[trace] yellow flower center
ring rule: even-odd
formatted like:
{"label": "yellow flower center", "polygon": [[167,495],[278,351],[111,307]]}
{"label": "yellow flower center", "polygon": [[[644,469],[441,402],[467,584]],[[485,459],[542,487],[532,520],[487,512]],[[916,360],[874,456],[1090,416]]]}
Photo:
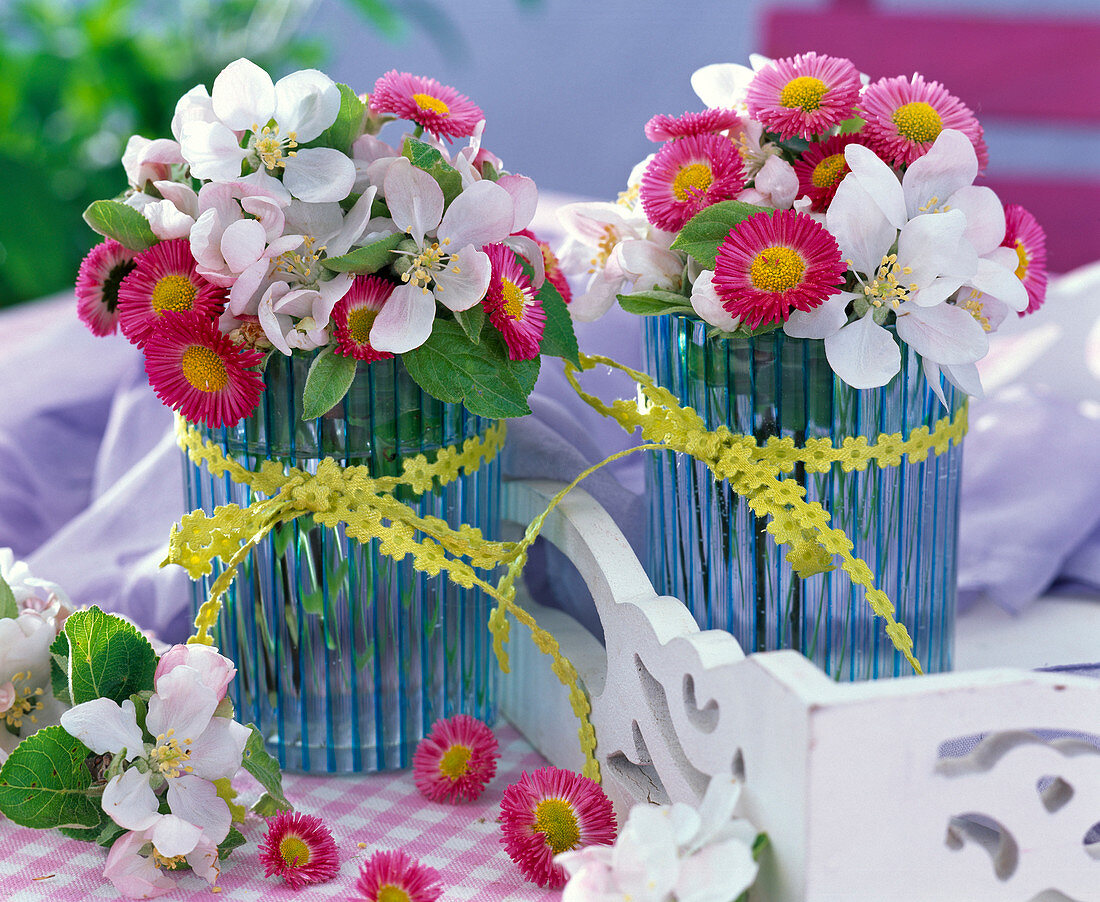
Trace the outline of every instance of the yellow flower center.
{"label": "yellow flower center", "polygon": [[680,201],[688,200],[693,194],[704,192],[711,184],[713,180],[713,174],[709,166],[703,163],[694,163],[680,168],[673,180],[673,191],[676,197]]}
{"label": "yellow flower center", "polygon": [[428,110],[438,115],[445,116],[449,115],[449,106],[442,100],[429,94],[421,93],[417,93],[413,95],[413,99],[421,110]]}
{"label": "yellow flower center", "polygon": [[863,293],[873,307],[881,307],[885,304],[897,311],[901,303],[907,300],[911,291],[916,291],[918,287],[916,283],[903,284],[899,276],[911,275],[913,268],[900,265],[895,253],[883,257],[872,281],[863,285]]}
{"label": "yellow flower center", "polygon": [[440,760],[439,767],[441,774],[454,781],[465,775],[468,771],[468,763],[472,753],[471,748],[457,744],[450,747]]}
{"label": "yellow flower center", "polygon": [[828,156],[821,160],[815,167],[812,173],[811,179],[814,186],[820,188],[826,188],[834,186],[848,170],[844,153],[837,153]]}
{"label": "yellow flower center", "polygon": [[[4,718],[8,727],[18,732],[22,729],[24,718],[29,719],[31,723],[37,723],[36,712],[44,707],[43,703],[38,698],[44,694],[44,688],[31,686],[29,682],[32,675],[30,671],[13,674],[11,681],[16,690],[14,701],[4,714]],[[24,683],[22,689],[18,688],[17,683]]]}
{"label": "yellow flower center", "polygon": [[159,314],[167,310],[182,312],[191,310],[197,294],[197,288],[187,276],[176,274],[162,276],[153,287],[151,301],[153,309]]}
{"label": "yellow flower center", "polygon": [[573,808],[567,801],[557,798],[550,798],[539,802],[535,810],[536,820],[534,831],[544,834],[547,844],[556,855],[576,847],[580,838],[579,824]]}
{"label": "yellow flower center", "polygon": [[411,897],[401,888],[392,884],[384,884],[379,889],[376,896],[376,902],[411,902]]}
{"label": "yellow flower center", "polygon": [[379,311],[366,307],[358,307],[348,312],[347,323],[348,330],[353,341],[358,344],[363,345],[368,343],[371,329]]}
{"label": "yellow flower center", "polygon": [[983,295],[979,292],[973,291],[968,300],[959,306],[972,315],[975,320],[981,325],[984,331],[990,332],[992,327],[988,319],[984,314],[983,303],[978,299]]}
{"label": "yellow flower center", "polygon": [[942,120],[938,112],[928,103],[921,101],[915,101],[903,105],[896,110],[892,117],[900,135],[916,143],[922,143],[936,140],[942,129]]}
{"label": "yellow flower center", "polygon": [[768,247],[758,253],[751,262],[749,269],[750,280],[757,290],[769,292],[783,292],[794,288],[800,284],[805,270],[805,262],[797,252],[788,247],[780,245]]}
{"label": "yellow flower center", "polygon": [[279,843],[278,850],[281,857],[288,866],[304,867],[309,863],[311,856],[309,846],[300,838],[293,835],[287,835]]}
{"label": "yellow flower center", "polygon": [[153,858],[155,866],[167,870],[174,870],[180,867],[186,863],[186,859],[184,855],[169,857],[164,856],[153,846]]}
{"label": "yellow flower center", "polygon": [[174,737],[174,729],[170,729],[165,733],[157,736],[157,745],[151,752],[149,756],[150,763],[163,775],[168,778],[173,778],[192,771],[192,767],[186,763],[191,758],[191,749],[183,747],[192,744],[193,740],[189,738],[184,740],[183,745]]}
{"label": "yellow flower center", "polygon": [[305,235],[301,250],[289,251],[282,254],[277,265],[276,270],[295,277],[300,284],[317,284],[325,270],[318,262],[328,247],[324,245],[315,246],[316,240],[313,236]]}
{"label": "yellow flower center", "polygon": [[1019,263],[1018,267],[1015,271],[1015,275],[1022,281],[1026,278],[1029,267],[1029,260],[1025,246],[1019,239],[1015,243],[1015,248]]}
{"label": "yellow flower center", "polygon": [[512,320],[521,320],[529,301],[525,291],[510,280],[502,277],[501,283],[504,311]]}
{"label": "yellow flower center", "polygon": [[805,112],[815,112],[820,106],[821,102],[828,90],[827,85],[820,79],[810,76],[800,76],[793,79],[785,85],[780,93],[779,100],[780,105],[788,109],[799,109]]}
{"label": "yellow flower center", "polygon": [[591,259],[589,273],[595,273],[598,268],[606,265],[611,252],[619,242],[619,237],[615,227],[606,223],[603,228],[603,233],[597,244],[596,255]]}
{"label": "yellow flower center", "polygon": [[[428,285],[433,281],[434,273],[444,268],[448,255],[445,246],[449,243],[449,239],[445,239],[443,248],[438,242],[434,242],[429,246],[413,257],[408,269],[401,276],[403,282],[410,283],[421,288],[424,293],[428,293]],[[450,254],[450,262],[457,264],[458,254]],[[453,271],[457,273],[459,269],[455,266]],[[438,285],[435,292],[439,292]]]}
{"label": "yellow flower center", "polygon": [[224,361],[215,351],[202,345],[190,345],[185,350],[182,356],[181,366],[184,377],[195,388],[201,391],[212,393],[224,390],[228,384],[228,374]]}
{"label": "yellow flower center", "polygon": [[255,135],[253,142],[253,148],[260,160],[268,170],[286,167],[286,158],[294,157],[298,153],[293,149],[297,147],[296,132],[290,132],[284,137],[280,136],[280,130],[278,126],[264,126],[261,130],[257,125],[253,125],[253,131]]}

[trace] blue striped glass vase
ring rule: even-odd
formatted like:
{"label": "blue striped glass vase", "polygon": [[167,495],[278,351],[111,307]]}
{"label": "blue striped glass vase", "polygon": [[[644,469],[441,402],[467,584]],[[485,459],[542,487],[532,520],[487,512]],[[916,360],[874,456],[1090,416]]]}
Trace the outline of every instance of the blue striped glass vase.
{"label": "blue striped glass vase", "polygon": [[[912,668],[894,647],[866,601],[865,592],[840,569],[801,580],[765,529],[767,522],[701,464],[683,455],[662,452],[651,456],[647,474],[649,571],[657,590],[681,598],[702,628],[728,630],[747,652],[794,648],[837,680],[859,680],[911,674]],[[722,426],[764,442],[771,436],[790,436],[799,447],[809,438],[828,437],[838,448],[847,436],[864,436],[874,442],[881,433],[909,435],[914,428],[928,426],[964,405],[965,395],[946,386],[947,410],[926,385],[918,355],[903,344],[901,371],[887,386],[856,391],[833,375],[820,340],[792,339],[779,330],[754,338],[708,339],[706,325],[685,315],[647,317],[643,326],[646,369],[662,385],[699,413],[710,430]],[[801,464],[787,477],[805,486],[807,501],[819,501],[854,543],[853,554],[866,561],[914,640],[914,653],[926,673],[950,670],[953,657],[961,445],[953,444],[942,454],[929,453],[926,460],[845,472],[838,463],[825,473],[807,472]]]}
{"label": "blue striped glass vase", "polygon": [[[273,530],[245,561],[225,603],[214,638],[221,651],[237,662],[238,676],[230,690],[239,721],[256,723],[270,751],[285,769],[309,772],[362,772],[408,767],[414,748],[436,719],[464,712],[490,723],[494,720],[493,662],[487,625],[490,607],[488,596],[415,571],[408,557],[399,562],[377,551],[377,539],[366,545],[302,516]],[[250,470],[270,459],[312,472],[325,456],[344,466],[368,466],[373,476],[400,476],[404,458],[434,451],[484,433],[493,422],[469,414],[461,405],[443,403],[422,392],[397,358],[360,365],[353,384],[344,400],[320,419],[301,420],[302,392],[312,355],[285,356],[273,353],[264,374],[266,387],[258,410],[233,427],[203,430],[206,438]],[[501,472],[495,460],[419,497],[401,495],[419,514],[476,526],[490,539],[498,535]],[[208,511],[224,503],[250,504],[251,490],[185,460],[188,508]],[[195,583],[195,605],[205,599],[213,576]]]}

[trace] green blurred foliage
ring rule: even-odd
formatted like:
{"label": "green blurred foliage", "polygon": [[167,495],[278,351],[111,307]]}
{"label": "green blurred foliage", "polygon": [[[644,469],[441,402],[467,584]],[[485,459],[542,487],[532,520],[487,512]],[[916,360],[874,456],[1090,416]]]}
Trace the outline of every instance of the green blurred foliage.
{"label": "green blurred foliage", "polygon": [[[226,63],[245,55],[278,77],[290,71],[323,63],[324,49],[319,40],[303,36],[303,27],[319,0],[0,0],[0,171],[6,180],[0,193],[0,307],[71,287],[80,260],[97,238],[82,222],[81,213],[94,200],[113,197],[126,187],[120,158],[130,134],[167,138],[176,100],[197,83],[209,85]],[[420,0],[411,12],[395,0],[344,0],[368,26],[389,38],[400,38],[409,22],[421,26],[432,19],[433,3]]]}

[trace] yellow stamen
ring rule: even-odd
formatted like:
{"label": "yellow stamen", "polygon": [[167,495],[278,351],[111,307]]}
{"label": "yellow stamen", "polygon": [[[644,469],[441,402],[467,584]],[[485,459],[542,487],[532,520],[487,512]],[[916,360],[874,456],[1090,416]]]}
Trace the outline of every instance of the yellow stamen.
{"label": "yellow stamen", "polygon": [[1018,258],[1019,264],[1014,274],[1022,281],[1026,278],[1029,268],[1029,258],[1025,247],[1021,240],[1015,241],[1015,250]]}
{"label": "yellow stamen", "polygon": [[799,109],[805,112],[813,112],[819,109],[822,100],[828,91],[827,85],[818,78],[810,76],[799,76],[787,83],[780,93],[779,100],[780,105],[788,109]]}
{"label": "yellow stamen", "polygon": [[156,313],[160,314],[166,310],[180,312],[192,310],[194,301],[197,295],[197,288],[188,277],[178,274],[173,274],[160,277],[153,288],[151,298],[151,304]]}
{"label": "yellow stamen", "polygon": [[469,747],[457,744],[450,747],[440,760],[439,769],[442,775],[454,781],[467,774],[468,770],[468,764],[472,751]]}
{"label": "yellow stamen", "polygon": [[225,363],[215,351],[202,345],[193,344],[187,347],[182,356],[181,367],[183,375],[192,386],[198,390],[210,393],[222,391],[227,387],[229,380]]}
{"label": "yellow stamen", "polygon": [[292,835],[287,835],[280,842],[278,848],[279,853],[283,860],[288,866],[301,867],[307,866],[311,858],[309,846],[299,837]]}
{"label": "yellow stamen", "polygon": [[14,674],[10,680],[14,687],[19,683],[24,683],[22,689],[17,688],[15,697],[11,705],[3,714],[4,719],[9,727],[17,732],[21,731],[24,719],[28,719],[33,723],[37,723],[36,712],[45,707],[38,697],[44,694],[44,690],[40,687],[34,687],[29,684],[32,675],[31,670]]}
{"label": "yellow stamen", "polygon": [[797,252],[786,246],[779,245],[766,248],[758,253],[750,263],[749,272],[751,282],[756,289],[769,292],[782,292],[795,288],[801,283],[805,270],[805,262]]}
{"label": "yellow stamen", "polygon": [[973,291],[967,301],[959,306],[972,315],[977,322],[981,325],[984,331],[989,332],[993,330],[989,320],[984,314],[984,306],[980,300],[982,293],[977,291]]}
{"label": "yellow stamen", "polygon": [[573,806],[564,799],[550,798],[539,802],[535,809],[536,820],[533,831],[544,834],[546,842],[555,855],[575,848],[580,840],[579,824]]}
{"label": "yellow stamen", "polygon": [[[403,282],[410,283],[421,288],[424,292],[428,292],[428,286],[434,278],[434,273],[443,268],[446,253],[440,246],[438,242],[434,242],[413,258],[408,269],[401,277]],[[457,262],[458,254],[451,255],[452,262]],[[456,266],[455,273],[459,271]]]}
{"label": "yellow stamen", "polygon": [[430,111],[438,115],[445,116],[449,115],[449,106],[441,99],[425,93],[417,93],[413,95],[413,99],[421,110],[425,110]]}
{"label": "yellow stamen", "polygon": [[168,870],[174,870],[184,865],[187,862],[185,856],[181,855],[170,857],[164,856],[153,847],[153,859],[156,867]]}
{"label": "yellow stamen", "polygon": [[297,155],[295,149],[298,145],[295,132],[288,133],[286,137],[281,137],[278,125],[270,127],[266,126],[258,131],[254,125],[253,130],[256,134],[253,146],[256,153],[267,169],[285,168],[286,162],[284,155],[289,158]]}
{"label": "yellow stamen", "polygon": [[366,307],[358,307],[349,311],[347,318],[347,327],[352,340],[357,344],[362,345],[368,344],[371,329],[379,311]]}
{"label": "yellow stamen", "polygon": [[619,237],[616,228],[609,224],[605,224],[603,228],[603,234],[597,244],[596,256],[591,259],[591,267],[588,273],[594,273],[597,268],[604,266],[607,262],[612,251],[619,242]]}
{"label": "yellow stamen", "polygon": [[844,153],[836,153],[826,157],[817,164],[812,173],[811,179],[814,186],[820,188],[827,188],[836,185],[848,170]]}
{"label": "yellow stamen", "polygon": [[938,112],[927,102],[919,101],[914,101],[903,105],[894,112],[892,119],[897,128],[900,135],[916,143],[922,143],[934,141],[942,130],[942,120]]}
{"label": "yellow stamen", "polygon": [[713,174],[709,166],[704,163],[693,163],[679,169],[673,180],[672,186],[674,194],[679,201],[688,200],[692,195],[706,191],[713,181]]}

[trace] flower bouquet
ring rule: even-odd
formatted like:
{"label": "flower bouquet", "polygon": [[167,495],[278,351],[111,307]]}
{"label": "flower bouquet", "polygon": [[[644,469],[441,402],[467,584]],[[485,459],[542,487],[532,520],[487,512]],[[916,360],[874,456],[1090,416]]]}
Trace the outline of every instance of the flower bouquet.
{"label": "flower bouquet", "polygon": [[[705,454],[654,456],[649,469],[651,574],[660,590],[682,598],[702,627],[732,631],[747,651],[794,647],[838,679],[867,678],[951,667],[959,474],[967,397],[981,392],[977,367],[992,333],[1009,314],[1037,310],[1045,295],[1045,238],[1033,216],[974,183],[988,160],[981,127],[971,111],[941,85],[917,75],[869,82],[849,60],[808,53],[788,59],[753,58],[753,67],[719,64],[697,70],[691,81],[706,110],[650,119],[645,133],[661,147],[636,167],[618,203],[580,203],[562,209],[562,220],[570,236],[565,265],[590,277],[570,309],[579,320],[599,318],[617,299],[625,310],[644,316],[646,366],[654,381],[699,415],[696,432],[739,456],[726,474],[704,464]],[[873,620],[876,613],[887,619],[889,642]],[[765,533],[795,549],[786,556]]]}
{"label": "flower bouquet", "polygon": [[[548,248],[527,231],[538,197],[532,180],[505,171],[500,160],[481,145],[483,114],[471,100],[431,79],[390,71],[364,97],[315,70],[297,71],[277,81],[244,58],[178,101],[170,139],[131,138],[123,162],[130,185],[120,199],[93,203],[84,218],[107,239],[87,256],[76,284],[80,315],[98,335],[118,329],[144,352],[149,381],[160,399],[179,413],[179,437],[187,455],[188,506],[205,512],[185,517],[169,555],[202,581],[196,598],[220,595],[239,566],[216,637],[240,667],[237,705],[251,716],[284,766],[309,770],[373,770],[407,765],[417,741],[437,718],[462,712],[493,720],[487,598],[467,579],[459,586],[440,575],[443,550],[468,557],[475,568],[496,566],[488,535],[497,529],[503,418],[525,415],[543,354],[577,358],[576,341]],[[204,607],[201,637],[217,615]],[[392,144],[378,134],[391,122]]]}

